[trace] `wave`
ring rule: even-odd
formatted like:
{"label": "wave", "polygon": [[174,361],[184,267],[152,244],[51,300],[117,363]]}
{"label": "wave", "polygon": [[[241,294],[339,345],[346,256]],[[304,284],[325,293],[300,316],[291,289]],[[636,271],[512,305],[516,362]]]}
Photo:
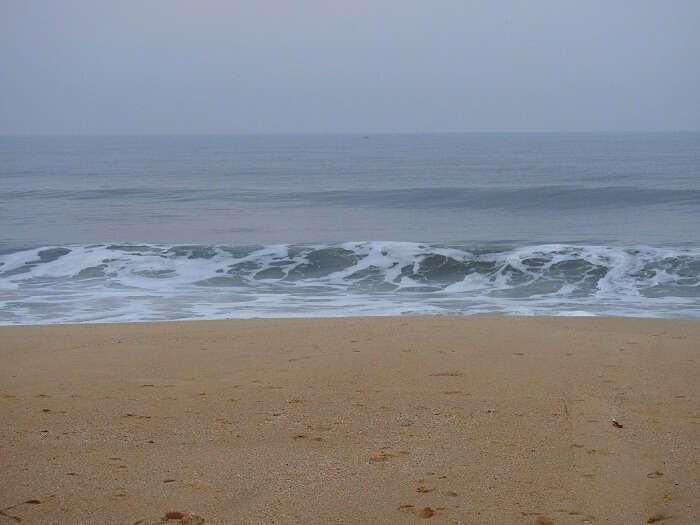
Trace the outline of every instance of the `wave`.
{"label": "wave", "polygon": [[375,241],[304,245],[236,246],[135,244],[111,244],[51,246],[0,254],[0,324],[11,324],[284,316],[440,314],[601,315],[700,318],[700,248],[555,244],[528,246],[474,246]]}
{"label": "wave", "polygon": [[493,209],[528,210],[544,208],[550,210],[591,209],[673,205],[686,206],[700,206],[700,189],[641,188],[617,186],[592,188],[565,186],[542,186],[538,187],[507,187],[497,188],[423,187],[392,189],[338,190],[299,192],[277,192],[241,190],[235,192],[184,188],[173,189],[125,188],[79,190],[49,189],[4,192],[2,199],[8,202],[25,200],[100,201],[138,200],[183,203],[212,202],[232,202],[291,206],[296,205],[374,207],[394,208],[445,209]]}
{"label": "wave", "polygon": [[540,209],[544,208],[549,210],[632,207],[670,204],[695,206],[700,205],[700,190],[664,189],[651,189],[628,187],[581,188],[569,186],[542,186],[522,188],[515,187],[493,188],[438,188],[434,187],[375,190],[320,191],[316,192],[290,193],[275,197],[279,201],[300,201],[316,205],[348,205],[367,207],[382,206],[391,208],[494,209],[523,210]]}

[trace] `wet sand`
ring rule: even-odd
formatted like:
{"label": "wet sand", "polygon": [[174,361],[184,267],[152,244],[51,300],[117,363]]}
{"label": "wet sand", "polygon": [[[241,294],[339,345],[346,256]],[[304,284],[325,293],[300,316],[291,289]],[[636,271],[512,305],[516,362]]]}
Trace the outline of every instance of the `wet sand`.
{"label": "wet sand", "polygon": [[426,523],[642,523],[687,524],[700,522],[700,322],[595,318],[414,318],[410,317],[231,321],[20,327],[0,327],[0,523]]}

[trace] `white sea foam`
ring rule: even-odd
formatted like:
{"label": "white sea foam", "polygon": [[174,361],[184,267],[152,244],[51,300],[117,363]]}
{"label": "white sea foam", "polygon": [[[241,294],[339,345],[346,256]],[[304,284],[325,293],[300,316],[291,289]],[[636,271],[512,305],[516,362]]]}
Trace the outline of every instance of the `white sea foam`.
{"label": "white sea foam", "polygon": [[350,242],[326,245],[276,245],[256,247],[142,245],[87,245],[51,246],[0,255],[0,324],[13,324],[261,317],[434,314],[603,315],[700,318],[700,249],[638,246],[629,247],[554,244],[516,247],[450,246],[402,242]]}

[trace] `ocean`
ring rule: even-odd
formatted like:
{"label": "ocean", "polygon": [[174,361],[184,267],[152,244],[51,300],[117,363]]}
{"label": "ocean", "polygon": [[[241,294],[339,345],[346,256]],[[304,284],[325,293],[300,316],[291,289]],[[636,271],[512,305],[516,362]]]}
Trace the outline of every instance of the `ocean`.
{"label": "ocean", "polygon": [[604,315],[700,319],[700,133],[560,133],[556,134],[445,134],[379,135],[0,137],[0,324],[71,323],[269,317],[381,315]]}

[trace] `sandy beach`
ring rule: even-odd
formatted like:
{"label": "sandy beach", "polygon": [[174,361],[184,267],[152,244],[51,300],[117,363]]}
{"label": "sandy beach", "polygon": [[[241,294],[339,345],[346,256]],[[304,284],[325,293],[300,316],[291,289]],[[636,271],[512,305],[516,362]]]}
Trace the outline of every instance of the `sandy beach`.
{"label": "sandy beach", "polygon": [[0,523],[411,523],[533,523],[688,524],[700,522],[700,322],[603,318],[398,317],[394,318],[295,319],[125,324],[0,327]]}

